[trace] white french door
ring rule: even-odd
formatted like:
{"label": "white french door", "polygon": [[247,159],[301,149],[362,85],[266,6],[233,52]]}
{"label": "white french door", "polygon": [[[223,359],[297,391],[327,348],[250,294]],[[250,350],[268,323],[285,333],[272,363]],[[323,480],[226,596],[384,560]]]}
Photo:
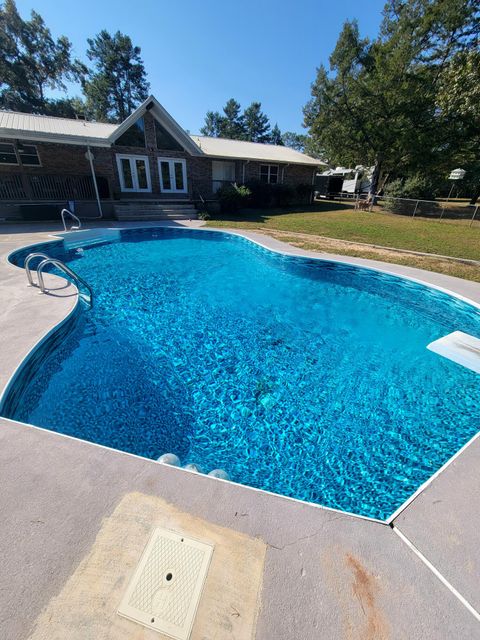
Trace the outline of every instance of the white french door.
{"label": "white french door", "polygon": [[117,154],[116,158],[121,190],[123,192],[151,192],[151,183],[149,161],[147,156]]}
{"label": "white french door", "polygon": [[186,163],[185,159],[179,158],[158,158],[158,164],[160,181],[161,191],[165,193],[187,193]]}

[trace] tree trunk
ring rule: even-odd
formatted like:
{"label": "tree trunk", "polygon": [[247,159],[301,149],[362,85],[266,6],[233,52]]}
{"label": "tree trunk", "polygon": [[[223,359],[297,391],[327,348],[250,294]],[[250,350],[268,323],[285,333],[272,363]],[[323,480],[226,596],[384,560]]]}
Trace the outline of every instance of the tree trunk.
{"label": "tree trunk", "polygon": [[378,184],[380,176],[381,170],[381,162],[378,158],[375,161],[374,169],[372,174],[370,186],[368,196],[369,200],[373,200],[377,192]]}

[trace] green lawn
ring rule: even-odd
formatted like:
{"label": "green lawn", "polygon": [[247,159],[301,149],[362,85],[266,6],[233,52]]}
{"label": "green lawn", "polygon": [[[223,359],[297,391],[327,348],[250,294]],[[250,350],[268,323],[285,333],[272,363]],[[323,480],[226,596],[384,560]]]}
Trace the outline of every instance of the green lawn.
{"label": "green lawn", "polygon": [[308,234],[402,249],[425,252],[476,260],[480,260],[480,221],[469,227],[469,221],[436,220],[420,218],[414,218],[378,212],[356,212],[350,206],[337,203],[322,202],[311,207],[304,207],[303,210],[248,212],[241,217],[219,214],[207,222],[208,226],[252,229],[275,230],[287,232]]}

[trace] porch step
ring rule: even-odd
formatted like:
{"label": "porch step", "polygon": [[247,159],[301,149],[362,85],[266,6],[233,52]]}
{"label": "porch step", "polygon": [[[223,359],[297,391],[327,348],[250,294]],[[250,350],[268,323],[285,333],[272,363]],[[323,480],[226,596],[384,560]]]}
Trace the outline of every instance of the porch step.
{"label": "porch step", "polygon": [[114,208],[117,220],[151,220],[174,219],[197,219],[197,211],[192,202],[178,203],[138,202],[131,202],[117,203]]}

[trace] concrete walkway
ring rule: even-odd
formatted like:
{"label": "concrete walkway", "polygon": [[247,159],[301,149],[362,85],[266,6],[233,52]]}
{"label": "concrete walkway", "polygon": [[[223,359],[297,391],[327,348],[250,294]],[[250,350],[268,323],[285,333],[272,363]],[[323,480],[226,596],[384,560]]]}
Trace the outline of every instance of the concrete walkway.
{"label": "concrete walkway", "polygon": [[[225,548],[236,549],[236,565],[225,562],[225,571],[208,580],[191,637],[199,640],[255,638],[259,640],[375,639],[440,640],[480,638],[480,621],[474,609],[480,610],[478,532],[480,525],[478,508],[480,440],[473,442],[396,517],[391,526],[195,474],[51,432],[0,418],[0,506],[3,517],[0,526],[0,639],[95,640],[162,637],[116,615],[116,607],[152,528],[166,524],[182,532],[194,531],[199,538],[225,540]],[[75,292],[61,280],[55,278],[56,296],[42,296],[27,286],[24,271],[6,263],[6,256],[17,247],[47,239],[54,226],[43,225],[0,228],[0,390],[28,351],[74,308]],[[360,259],[320,255],[402,274],[446,288],[480,302],[480,285],[428,272]],[[317,256],[256,233],[243,234],[267,246],[296,255]],[[250,580],[245,580],[245,568],[251,568]],[[400,537],[405,535],[418,551]]]}

